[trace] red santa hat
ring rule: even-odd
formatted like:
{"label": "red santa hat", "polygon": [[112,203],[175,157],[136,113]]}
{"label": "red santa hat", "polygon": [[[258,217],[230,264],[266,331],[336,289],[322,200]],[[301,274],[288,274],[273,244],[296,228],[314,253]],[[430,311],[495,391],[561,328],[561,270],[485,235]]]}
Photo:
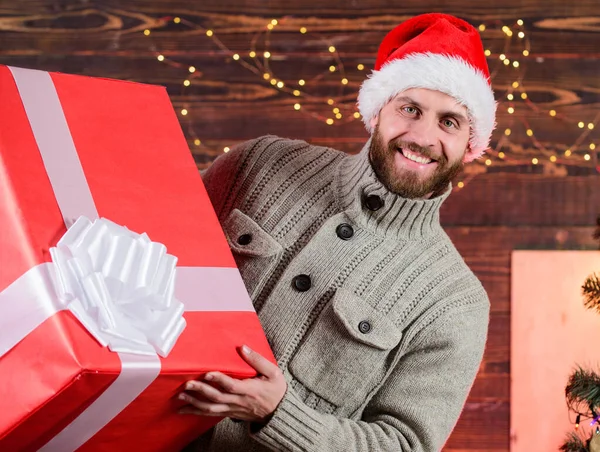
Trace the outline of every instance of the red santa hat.
{"label": "red santa hat", "polygon": [[391,31],[384,39],[379,48],[374,71],[362,85],[358,97],[358,107],[368,131],[373,132],[371,121],[391,99],[401,92],[411,88],[424,88],[439,91],[450,95],[467,108],[471,127],[470,146],[464,160],[468,162],[481,156],[489,146],[490,137],[495,125],[496,104],[490,81],[490,76],[482,43],[478,32],[473,26],[462,20],[446,14],[432,13],[414,17],[404,22]]}

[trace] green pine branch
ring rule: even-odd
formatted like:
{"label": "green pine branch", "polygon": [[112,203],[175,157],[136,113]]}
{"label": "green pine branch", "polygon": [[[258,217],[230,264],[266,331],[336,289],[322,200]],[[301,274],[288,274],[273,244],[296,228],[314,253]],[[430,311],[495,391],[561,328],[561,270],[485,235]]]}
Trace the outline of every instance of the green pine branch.
{"label": "green pine branch", "polygon": [[576,433],[569,433],[565,441],[559,450],[563,452],[588,452],[589,450],[585,443],[581,439]]}
{"label": "green pine branch", "polygon": [[575,412],[581,412],[584,406],[583,413],[596,407],[600,407],[600,376],[595,372],[578,367],[570,376],[565,391],[567,403],[570,409]]}
{"label": "green pine branch", "polygon": [[600,313],[600,275],[594,273],[587,277],[582,287],[582,291],[586,308],[591,309],[597,309]]}

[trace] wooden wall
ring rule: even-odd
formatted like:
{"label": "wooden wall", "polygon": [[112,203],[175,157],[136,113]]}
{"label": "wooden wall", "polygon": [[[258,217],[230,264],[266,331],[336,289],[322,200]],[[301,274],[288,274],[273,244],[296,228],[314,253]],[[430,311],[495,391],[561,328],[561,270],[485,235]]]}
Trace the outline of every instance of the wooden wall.
{"label": "wooden wall", "polygon": [[[600,211],[600,183],[597,154],[584,148],[598,136],[597,128],[589,131],[569,161],[563,152],[583,136],[576,123],[597,121],[600,86],[600,5],[597,0],[507,0],[500,2],[457,0],[356,1],[208,0],[197,2],[178,0],[86,1],[47,0],[0,1],[0,64],[131,80],[166,85],[178,112],[185,108],[190,112],[180,120],[199,168],[205,167],[228,145],[266,133],[300,138],[355,153],[368,138],[358,119],[330,126],[304,112],[332,116],[325,101],[333,96],[347,118],[353,112],[356,92],[367,71],[357,71],[357,63],[371,69],[379,41],[390,28],[412,15],[433,10],[456,14],[477,25],[485,22],[484,44],[493,51],[490,59],[499,106],[499,129],[495,136],[491,167],[476,162],[469,173],[461,176],[467,183],[464,189],[457,189],[443,209],[443,221],[460,251],[486,286],[492,302],[490,337],[481,371],[447,451],[507,451],[509,447],[510,305],[510,256],[513,249],[526,248],[565,249],[593,248],[592,231],[595,217]],[[253,38],[257,37],[257,51],[265,51],[265,25],[274,18],[279,20],[269,39],[270,69],[291,88],[300,77],[310,80],[301,97],[302,111],[292,109],[298,98],[278,89],[231,58],[237,52],[247,61]],[[522,18],[532,54],[524,59],[518,47],[506,47],[506,38],[499,25],[513,25]],[[514,115],[508,115],[506,96],[518,73],[533,105],[516,98]],[[326,49],[334,44],[350,83],[342,88],[339,79],[326,72],[333,56]],[[498,64],[498,54],[506,49],[509,59],[520,59],[524,70],[510,72]],[[189,64],[198,68],[188,89],[182,86]],[[207,37],[205,30],[212,29],[219,41]],[[547,115],[550,108],[558,111],[556,120]],[[535,131],[535,141],[525,133],[528,127]],[[310,30],[305,36],[297,31],[304,26]],[[156,60],[162,53],[170,64]],[[540,164],[531,165],[532,157],[539,158]],[[500,149],[506,153],[505,160],[498,157]],[[510,141],[503,132],[511,127]],[[172,18],[181,16],[182,22],[175,24]],[[547,160],[555,154],[557,162]]]}

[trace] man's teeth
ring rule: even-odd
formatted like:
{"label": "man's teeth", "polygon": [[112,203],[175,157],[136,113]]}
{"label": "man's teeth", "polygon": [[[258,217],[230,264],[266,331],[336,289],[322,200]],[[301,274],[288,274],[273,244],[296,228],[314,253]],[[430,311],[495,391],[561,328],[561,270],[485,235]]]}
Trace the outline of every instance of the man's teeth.
{"label": "man's teeth", "polygon": [[408,159],[418,163],[424,164],[428,164],[433,160],[412,152],[406,149],[402,148],[401,151],[404,156]]}

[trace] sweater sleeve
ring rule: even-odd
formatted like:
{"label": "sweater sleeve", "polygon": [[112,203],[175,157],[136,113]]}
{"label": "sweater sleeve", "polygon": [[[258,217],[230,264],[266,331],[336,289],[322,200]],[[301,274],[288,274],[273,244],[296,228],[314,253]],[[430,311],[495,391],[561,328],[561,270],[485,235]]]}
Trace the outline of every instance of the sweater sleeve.
{"label": "sweater sleeve", "polygon": [[299,452],[336,451],[389,451],[436,452],[440,450],[455,426],[480,365],[486,341],[490,303],[464,307],[437,319],[418,333],[409,349],[386,380],[366,405],[360,420],[355,421],[317,412],[306,405],[289,389],[269,422],[252,435],[255,439],[270,449]]}

